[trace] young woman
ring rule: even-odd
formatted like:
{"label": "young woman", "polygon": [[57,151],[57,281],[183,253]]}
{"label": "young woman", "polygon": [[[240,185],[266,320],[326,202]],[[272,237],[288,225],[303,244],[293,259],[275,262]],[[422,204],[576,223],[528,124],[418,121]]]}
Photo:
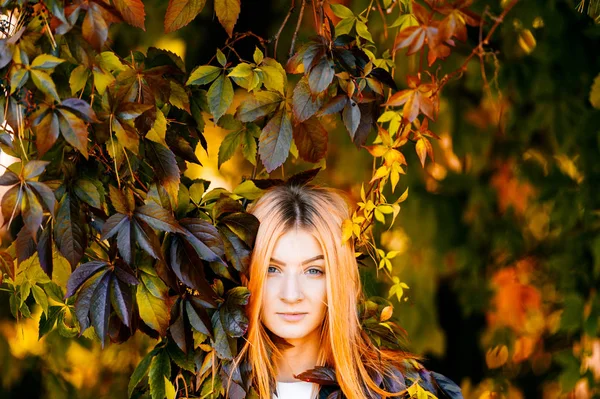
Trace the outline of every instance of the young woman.
{"label": "young woman", "polygon": [[[363,298],[358,269],[351,240],[342,244],[341,224],[350,217],[350,207],[342,193],[332,189],[309,185],[287,184],[270,189],[248,209],[260,220],[247,283],[251,295],[247,310],[249,325],[245,343],[235,363],[247,362],[251,369],[251,381],[260,398],[299,399],[325,398],[338,389],[337,397],[355,399],[406,396],[406,389],[416,380],[435,395],[441,385],[449,398],[461,398],[460,389],[445,377],[425,370],[415,361],[416,357],[401,351],[379,350],[362,331],[357,309]],[[322,387],[310,381],[328,384]]]}

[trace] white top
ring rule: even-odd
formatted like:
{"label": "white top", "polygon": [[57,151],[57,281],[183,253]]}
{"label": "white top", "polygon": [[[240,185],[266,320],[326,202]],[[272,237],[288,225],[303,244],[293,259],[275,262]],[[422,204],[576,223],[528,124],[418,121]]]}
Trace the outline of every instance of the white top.
{"label": "white top", "polygon": [[278,396],[273,395],[273,399],[313,399],[313,388],[315,384],[308,382],[304,381],[292,382],[281,382],[277,381],[277,385],[276,387]]}

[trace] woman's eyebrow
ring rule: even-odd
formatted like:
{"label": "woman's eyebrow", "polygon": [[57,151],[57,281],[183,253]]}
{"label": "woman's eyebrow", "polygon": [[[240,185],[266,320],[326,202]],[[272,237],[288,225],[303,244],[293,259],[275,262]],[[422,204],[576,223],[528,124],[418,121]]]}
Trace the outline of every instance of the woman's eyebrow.
{"label": "woman's eyebrow", "polygon": [[[318,260],[324,259],[324,256],[322,255],[318,255],[314,257],[306,260],[302,262],[302,265],[304,265],[312,262]],[[283,266],[285,263],[278,260],[274,258],[272,258],[269,260],[273,263],[275,263]]]}

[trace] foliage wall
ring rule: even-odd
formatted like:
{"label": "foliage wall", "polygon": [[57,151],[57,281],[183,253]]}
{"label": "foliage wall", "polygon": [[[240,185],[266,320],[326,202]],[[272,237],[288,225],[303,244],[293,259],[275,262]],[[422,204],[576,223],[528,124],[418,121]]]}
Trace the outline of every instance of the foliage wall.
{"label": "foliage wall", "polygon": [[[595,2],[426,2],[358,1],[341,5],[299,1],[294,4],[238,2],[92,1],[2,2],[10,31],[0,42],[3,98],[0,149],[17,159],[0,178],[3,187],[2,214],[6,230],[0,255],[2,314],[0,356],[3,395],[142,397],[218,397],[247,324],[242,310],[249,293],[239,286],[258,224],[243,209],[266,188],[294,174],[321,167],[316,181],[349,190],[358,202],[355,216],[344,225],[345,237],[361,245],[365,289],[373,301],[361,311],[364,328],[378,345],[396,346],[400,326],[407,330],[411,349],[426,356],[426,365],[462,383],[464,397],[597,397],[600,365],[598,278],[600,273],[600,242],[598,236],[597,154],[600,149],[600,33]],[[242,397],[247,388],[244,374],[235,377]],[[312,179],[310,171],[294,178]]]}

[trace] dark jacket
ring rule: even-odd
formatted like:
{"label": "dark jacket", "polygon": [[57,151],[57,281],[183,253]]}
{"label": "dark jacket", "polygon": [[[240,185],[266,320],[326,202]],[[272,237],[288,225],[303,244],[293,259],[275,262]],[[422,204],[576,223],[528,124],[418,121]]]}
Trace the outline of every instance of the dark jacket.
{"label": "dark jacket", "polygon": [[[403,372],[396,368],[393,369],[394,378],[383,376],[376,372],[370,372],[372,377],[379,387],[390,392],[398,392],[406,390],[406,395],[396,397],[399,398],[407,398],[411,397],[411,393],[415,394],[417,390],[422,389],[435,395],[439,399],[463,399],[461,390],[454,382],[441,374],[426,369],[418,363],[413,361],[405,361],[405,371]],[[342,399],[347,397],[342,392],[336,379],[335,370],[327,367],[318,367],[301,374],[296,377],[302,380],[320,384],[321,387],[318,399]],[[372,394],[365,393],[365,399],[380,399],[381,395],[370,393]]]}

